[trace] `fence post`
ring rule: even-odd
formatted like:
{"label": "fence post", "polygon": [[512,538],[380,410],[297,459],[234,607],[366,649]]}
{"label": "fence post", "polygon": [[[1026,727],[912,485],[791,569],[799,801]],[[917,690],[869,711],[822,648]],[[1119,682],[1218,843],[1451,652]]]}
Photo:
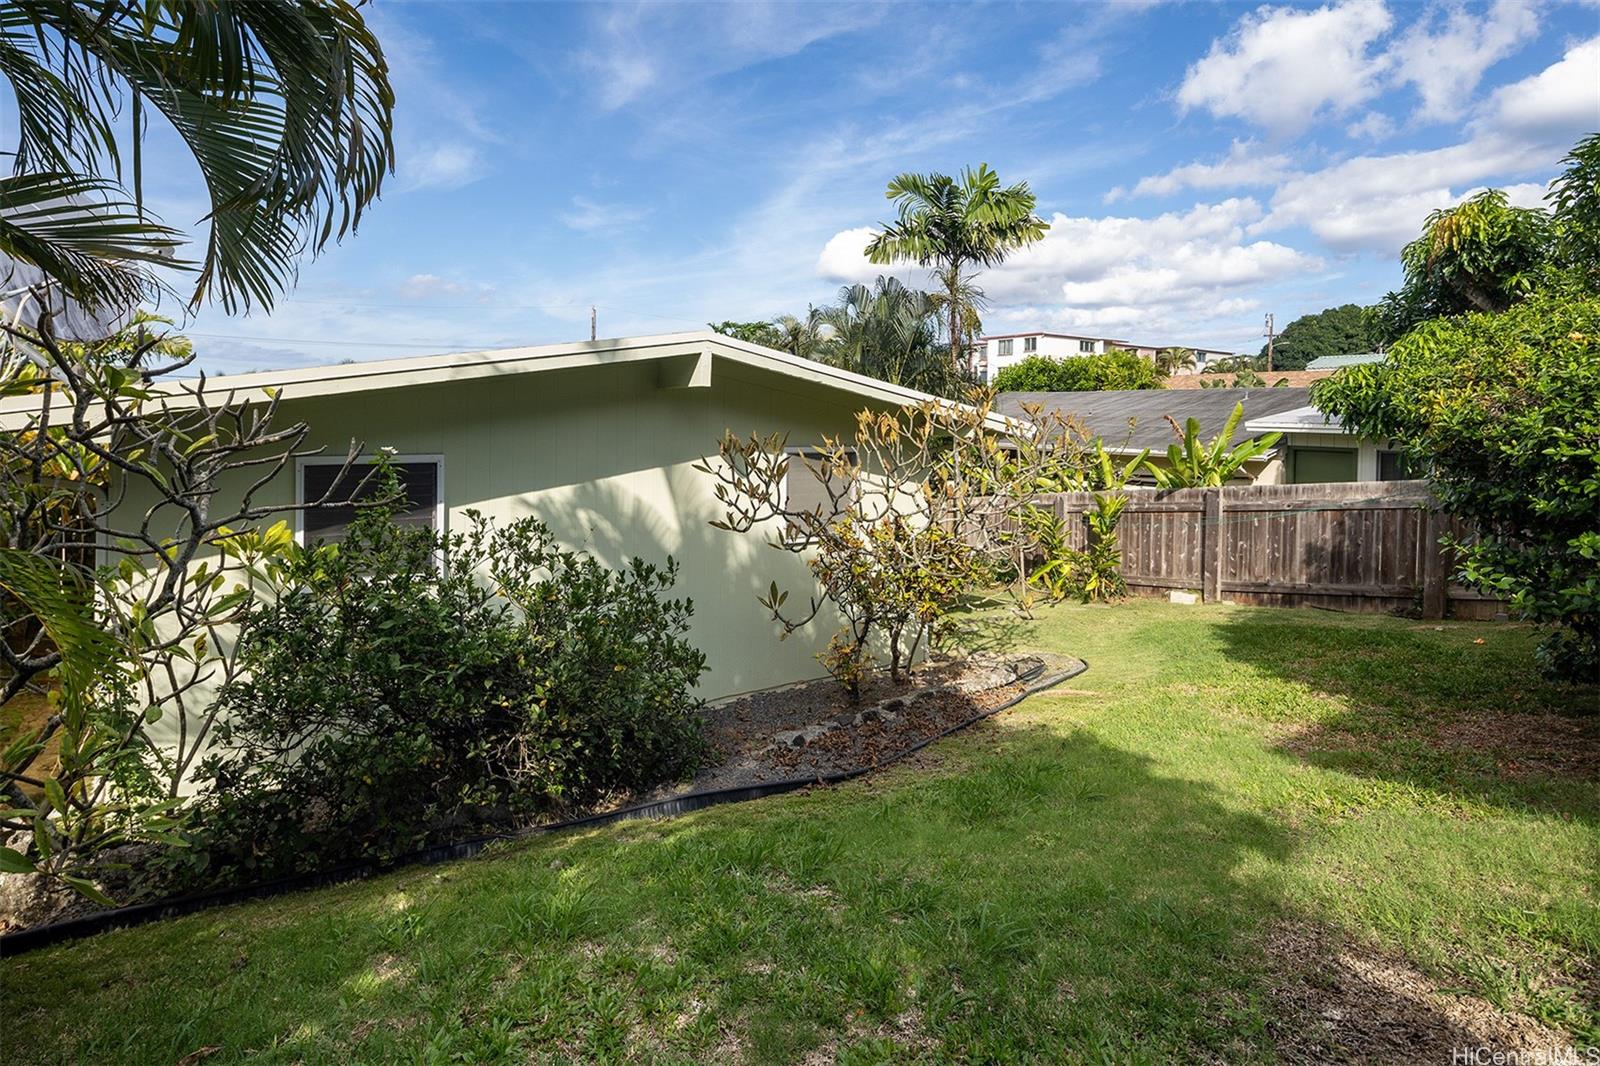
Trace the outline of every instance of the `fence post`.
{"label": "fence post", "polygon": [[1202,584],[1202,601],[1207,602],[1217,602],[1221,600],[1221,587],[1224,553],[1221,495],[1222,489],[1213,487],[1202,490],[1204,499],[1203,512],[1201,556]]}
{"label": "fence post", "polygon": [[1428,507],[1424,523],[1424,545],[1422,586],[1422,614],[1425,619],[1441,619],[1445,617],[1447,607],[1449,572],[1445,557],[1445,551],[1439,543],[1446,530],[1446,515],[1435,504]]}

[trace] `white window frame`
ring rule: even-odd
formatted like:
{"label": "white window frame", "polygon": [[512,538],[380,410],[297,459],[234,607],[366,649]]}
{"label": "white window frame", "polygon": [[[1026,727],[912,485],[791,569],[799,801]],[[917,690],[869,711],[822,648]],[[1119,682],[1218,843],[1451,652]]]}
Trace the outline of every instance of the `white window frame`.
{"label": "white window frame", "polygon": [[[441,453],[421,453],[403,454],[371,453],[357,456],[351,464],[372,464],[383,458],[392,463],[432,463],[436,469],[436,499],[434,519],[435,533],[446,534],[445,475],[445,456]],[[307,502],[305,494],[305,470],[311,466],[342,466],[346,461],[346,457],[320,456],[305,456],[297,459],[295,468],[294,535],[297,544],[305,547],[304,506]]]}
{"label": "white window frame", "polygon": [[1084,353],[1091,354],[1095,353],[1096,349],[1096,342],[1092,340],[1086,340],[1080,339],[1079,344],[1079,350],[1080,354]]}
{"label": "white window frame", "polygon": [[1037,353],[1038,337],[1025,337],[1023,340],[1023,351],[1024,355]]}
{"label": "white window frame", "polygon": [[1010,338],[997,340],[997,358],[1005,358],[1014,355],[1014,340]]}
{"label": "white window frame", "polygon": [[[822,445],[785,446],[784,454],[791,462],[779,484],[779,511],[786,510],[789,503],[788,478],[795,468],[794,463],[798,460],[809,475],[810,470],[803,465],[808,456],[814,462],[828,453]],[[785,529],[782,534],[783,543],[790,545],[808,543],[808,539]],[[861,498],[861,486],[859,476],[853,480],[851,487],[852,502],[858,503]],[[843,449],[851,462],[859,468],[859,449],[852,447]]]}

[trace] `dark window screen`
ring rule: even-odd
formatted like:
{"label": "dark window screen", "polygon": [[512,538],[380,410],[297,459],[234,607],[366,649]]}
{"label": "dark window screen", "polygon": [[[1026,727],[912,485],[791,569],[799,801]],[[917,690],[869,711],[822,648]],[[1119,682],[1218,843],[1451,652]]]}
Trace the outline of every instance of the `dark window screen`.
{"label": "dark window screen", "polygon": [[[394,512],[394,521],[399,524],[434,527],[439,496],[439,466],[434,461],[400,462],[390,464],[399,480],[405,499]],[[337,501],[352,499],[352,490],[359,486],[353,498],[359,500],[371,499],[381,493],[384,483],[375,477],[363,485],[362,481],[372,470],[371,463],[355,463],[340,480],[341,464],[319,464],[303,466],[303,504],[325,498]],[[311,508],[301,514],[306,544],[319,540],[330,542],[342,541],[357,510],[351,503],[338,506]]]}
{"label": "dark window screen", "polygon": [[1403,452],[1391,450],[1379,450],[1377,454],[1378,464],[1378,481],[1406,480],[1419,477]]}
{"label": "dark window screen", "polygon": [[[839,516],[839,511],[834,508],[828,490],[830,484],[837,488],[845,481],[845,473],[832,470],[826,485],[821,475],[825,454],[819,451],[801,450],[790,453],[785,486],[786,508],[792,511],[817,511],[830,521]],[[855,450],[846,450],[845,459],[852,463],[856,461]],[[791,529],[788,536],[798,536],[798,531]],[[807,467],[806,460],[812,464]]]}

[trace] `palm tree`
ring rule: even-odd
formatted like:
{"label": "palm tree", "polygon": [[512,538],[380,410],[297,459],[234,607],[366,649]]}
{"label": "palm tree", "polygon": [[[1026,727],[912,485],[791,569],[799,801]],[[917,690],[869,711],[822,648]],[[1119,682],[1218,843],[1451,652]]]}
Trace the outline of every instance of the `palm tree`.
{"label": "palm tree", "polygon": [[959,394],[964,381],[939,348],[941,297],[905,287],[896,277],[879,276],[872,286],[856,285],[841,288],[837,305],[822,310],[822,320],[833,335],[826,360],[832,365],[930,393],[951,396]]}
{"label": "palm tree", "polygon": [[1195,353],[1192,349],[1177,347],[1170,347],[1159,350],[1155,355],[1154,361],[1163,374],[1167,375],[1194,370],[1197,364]]}
{"label": "palm tree", "polygon": [[801,318],[786,314],[774,318],[768,327],[775,334],[771,346],[800,357],[817,361],[827,362],[831,338],[824,316],[824,312],[814,307],[808,307],[805,316]]}
{"label": "palm tree", "polygon": [[[55,288],[54,302],[121,310],[168,290],[162,266],[194,271],[191,307],[214,297],[230,312],[256,304],[266,308],[293,281],[298,257],[352,232],[393,168],[392,114],[394,98],[381,48],[352,0],[263,0],[226,4],[171,0],[9,0],[0,7],[0,70],[14,93],[18,138],[13,173],[0,179],[0,262],[9,258],[14,278],[39,279]],[[175,259],[184,235],[152,218],[143,205],[142,150],[149,108],[160,114],[184,142],[204,181],[209,202],[204,253],[197,264]]]}
{"label": "palm tree", "polygon": [[964,367],[971,373],[963,352],[972,322],[962,296],[969,291],[974,268],[993,266],[1003,261],[1011,251],[1040,240],[1050,225],[1033,214],[1036,201],[1025,181],[1002,188],[998,175],[984,163],[976,169],[964,168],[959,181],[943,174],[901,174],[889,183],[886,196],[897,204],[898,220],[886,224],[867,246],[868,259],[881,265],[905,260],[936,269],[947,299],[944,307],[952,368]]}

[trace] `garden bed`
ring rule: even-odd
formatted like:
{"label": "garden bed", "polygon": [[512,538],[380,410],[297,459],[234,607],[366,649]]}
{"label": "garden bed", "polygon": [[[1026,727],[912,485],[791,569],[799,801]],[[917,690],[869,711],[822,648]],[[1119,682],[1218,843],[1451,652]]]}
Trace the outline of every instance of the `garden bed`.
{"label": "garden bed", "polygon": [[885,673],[868,679],[858,702],[852,703],[841,684],[829,678],[745,695],[711,705],[705,711],[707,732],[718,754],[692,781],[654,789],[644,800],[864,770],[893,761],[913,747],[992,710],[1021,692],[1029,681],[1081,667],[1080,661],[1064,656],[1031,654],[1005,657],[987,655],[923,665],[897,685]]}

